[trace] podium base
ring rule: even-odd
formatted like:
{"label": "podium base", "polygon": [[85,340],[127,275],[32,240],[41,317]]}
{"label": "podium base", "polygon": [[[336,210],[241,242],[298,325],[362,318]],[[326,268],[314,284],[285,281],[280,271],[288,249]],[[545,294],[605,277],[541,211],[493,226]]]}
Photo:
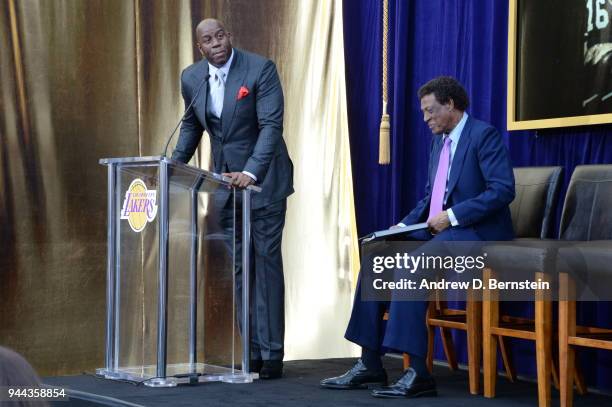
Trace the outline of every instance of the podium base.
{"label": "podium base", "polygon": [[256,379],[260,376],[256,373],[239,373],[241,374],[236,374],[225,376],[222,381],[226,383],[240,384],[243,383],[252,383],[254,379]]}
{"label": "podium base", "polygon": [[168,378],[155,378],[148,380],[144,382],[144,385],[148,387],[153,387],[157,388],[162,387],[175,387],[178,385],[177,381],[178,380],[174,378],[170,378],[166,377]]}
{"label": "podium base", "polygon": [[243,383],[251,383],[260,376],[256,373],[244,373],[240,370],[232,368],[201,363],[191,364],[186,363],[182,364],[171,364],[166,367],[166,377],[160,377],[156,376],[156,365],[136,366],[128,366],[111,369],[102,368],[96,369],[96,375],[109,380],[130,381],[141,383],[149,387],[175,387],[182,384],[191,384],[207,382],[221,382],[238,384]]}

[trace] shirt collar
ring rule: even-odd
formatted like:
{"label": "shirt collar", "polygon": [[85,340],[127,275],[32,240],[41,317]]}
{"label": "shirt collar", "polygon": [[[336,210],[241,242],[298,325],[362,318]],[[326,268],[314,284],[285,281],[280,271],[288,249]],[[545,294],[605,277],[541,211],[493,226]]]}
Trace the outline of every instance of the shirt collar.
{"label": "shirt collar", "polygon": [[446,137],[450,137],[451,140],[454,146],[457,146],[459,140],[464,127],[467,121],[468,115],[466,112],[464,112],[462,118],[452,131],[448,134],[443,135]]}
{"label": "shirt collar", "polygon": [[214,78],[214,76],[217,71],[221,71],[224,75],[224,78],[227,79],[228,75],[234,56],[233,48],[232,48],[230,57],[224,65],[218,68],[212,65],[210,62],[208,63],[209,71],[211,78]]}

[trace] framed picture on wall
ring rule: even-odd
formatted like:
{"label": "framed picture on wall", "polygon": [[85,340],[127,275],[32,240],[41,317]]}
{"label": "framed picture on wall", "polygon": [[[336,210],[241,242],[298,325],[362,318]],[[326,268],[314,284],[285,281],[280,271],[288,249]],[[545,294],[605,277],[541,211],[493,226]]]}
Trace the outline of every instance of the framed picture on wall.
{"label": "framed picture on wall", "polygon": [[507,121],[508,130],[531,129],[612,123],[612,0],[510,0],[509,5]]}

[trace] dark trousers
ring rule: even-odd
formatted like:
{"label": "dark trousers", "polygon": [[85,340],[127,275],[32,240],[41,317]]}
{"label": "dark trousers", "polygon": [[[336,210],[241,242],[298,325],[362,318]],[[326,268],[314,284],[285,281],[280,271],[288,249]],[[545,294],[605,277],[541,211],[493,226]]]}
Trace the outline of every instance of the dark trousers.
{"label": "dark trousers", "polygon": [[[261,208],[251,210],[251,237],[249,282],[250,288],[250,327],[251,359],[270,360],[282,360],[284,356],[284,279],[281,246],[286,210],[286,198]],[[240,325],[242,321],[242,234],[242,217],[240,199],[236,208],[236,234],[235,238],[236,262],[235,272],[237,317]],[[227,233],[231,233],[232,228],[230,202],[223,211],[222,222]]]}
{"label": "dark trousers", "polygon": [[[359,276],[350,320],[345,335],[346,339],[363,347],[384,354],[387,348],[422,357],[427,357],[427,331],[425,318],[428,305],[428,301],[362,301],[361,296],[361,276]],[[472,228],[449,228],[434,237],[426,230],[415,231],[408,239],[422,241],[477,241],[482,240]],[[383,316],[388,309],[388,321],[383,321]]]}

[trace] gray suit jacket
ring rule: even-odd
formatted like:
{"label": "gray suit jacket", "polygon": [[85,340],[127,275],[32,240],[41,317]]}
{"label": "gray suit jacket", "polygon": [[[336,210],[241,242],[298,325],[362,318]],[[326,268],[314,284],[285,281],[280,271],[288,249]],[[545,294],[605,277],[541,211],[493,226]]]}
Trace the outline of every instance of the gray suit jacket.
{"label": "gray suit jacket", "polygon": [[[257,177],[257,182],[263,189],[261,193],[253,195],[253,209],[257,209],[285,198],[293,192],[293,166],[282,135],[284,104],[282,88],[274,63],[264,57],[234,48],[234,57],[226,82],[223,106],[221,115],[222,136],[214,136],[209,130],[215,173],[248,171]],[[208,88],[207,80],[199,92],[191,110],[187,114],[181,125],[179,140],[172,155],[173,159],[188,163],[199,143],[203,132],[208,129],[206,121],[206,107]],[[208,76],[208,61],[202,60],[186,68],[181,75],[181,86],[185,107],[189,105],[203,80]],[[238,100],[238,93],[242,86],[248,89],[248,95]]]}

